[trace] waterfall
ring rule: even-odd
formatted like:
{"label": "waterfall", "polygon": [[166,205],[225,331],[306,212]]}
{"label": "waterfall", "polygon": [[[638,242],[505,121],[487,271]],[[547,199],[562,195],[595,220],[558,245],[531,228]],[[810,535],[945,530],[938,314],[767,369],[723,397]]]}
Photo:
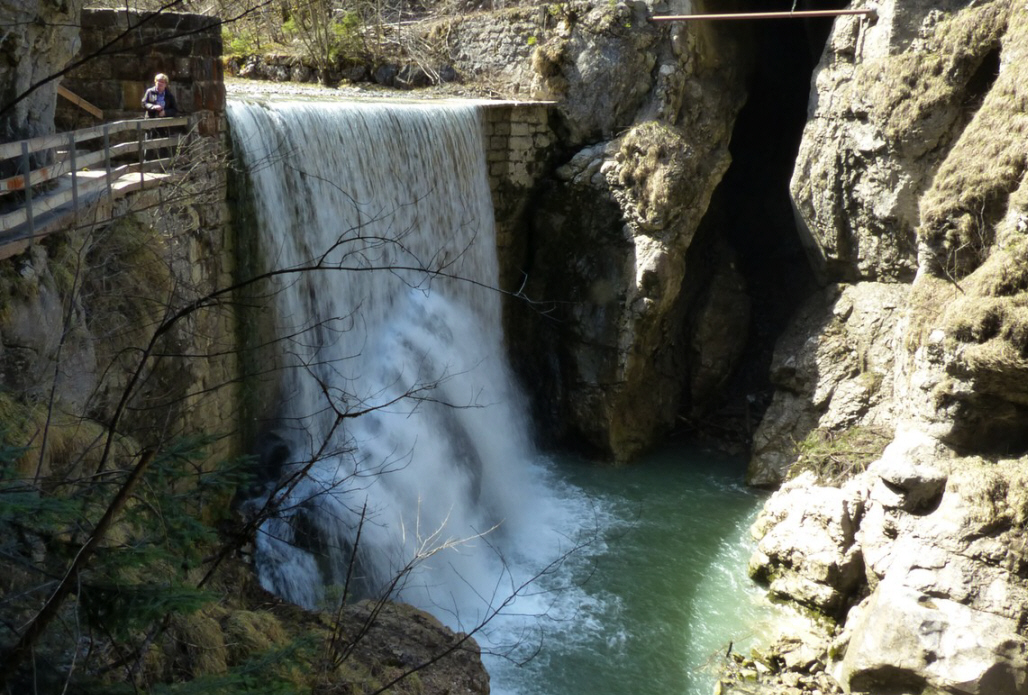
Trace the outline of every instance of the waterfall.
{"label": "waterfall", "polygon": [[289,448],[282,476],[310,467],[282,502],[280,514],[261,526],[257,546],[257,567],[264,587],[303,606],[319,606],[329,590],[347,581],[365,595],[391,594],[433,612],[453,627],[481,620],[520,580],[511,568],[533,568],[560,552],[559,504],[530,445],[526,415],[505,358],[500,318],[494,226],[478,107],[471,104],[431,104],[231,101],[227,107],[235,150],[247,169],[256,208],[258,246],[270,269],[281,270],[271,292],[278,351],[283,361],[275,434]]}

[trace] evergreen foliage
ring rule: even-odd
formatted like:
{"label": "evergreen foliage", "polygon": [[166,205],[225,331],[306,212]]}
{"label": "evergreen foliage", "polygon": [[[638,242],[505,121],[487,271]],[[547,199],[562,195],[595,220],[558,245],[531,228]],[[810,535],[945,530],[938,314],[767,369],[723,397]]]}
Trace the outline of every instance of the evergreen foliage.
{"label": "evergreen foliage", "polygon": [[[192,614],[222,599],[218,592],[198,587],[204,566],[223,542],[215,525],[224,521],[233,492],[248,481],[249,459],[227,461],[206,471],[204,450],[213,440],[209,437],[189,437],[173,442],[155,455],[133,488],[129,499],[78,575],[78,582],[25,669],[62,672],[59,678],[89,691],[117,693],[116,682],[142,665],[153,640],[166,628],[171,616]],[[89,480],[56,486],[26,472],[22,459],[31,449],[13,444],[7,432],[0,432],[0,554],[11,569],[0,578],[0,648],[5,654],[19,638],[21,629],[52,595],[115,498],[127,485],[129,469],[105,471]],[[270,687],[279,681],[268,676],[268,667],[293,653],[287,645],[256,655],[228,672],[196,680],[192,685],[157,688],[150,692],[287,692]],[[124,692],[138,692],[139,683],[130,678]],[[74,654],[68,673],[68,653]]]}

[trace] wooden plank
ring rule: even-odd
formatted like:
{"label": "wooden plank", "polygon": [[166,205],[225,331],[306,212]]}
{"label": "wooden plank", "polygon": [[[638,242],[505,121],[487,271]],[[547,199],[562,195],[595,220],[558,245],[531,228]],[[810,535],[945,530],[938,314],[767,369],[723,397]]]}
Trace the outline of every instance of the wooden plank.
{"label": "wooden plank", "polygon": [[[80,210],[77,217],[75,211],[51,213],[36,219],[34,234],[30,235],[25,227],[16,228],[0,235],[0,260],[8,258],[22,253],[30,247],[32,243],[51,234],[67,230],[78,220],[83,220],[87,225],[109,223],[112,219],[112,209],[108,195],[98,195],[91,198]],[[144,176],[134,173],[125,174],[112,183],[113,198],[118,199],[138,190],[158,186],[165,182],[181,179],[181,173],[147,172]],[[155,160],[147,163],[144,168],[154,165],[168,165],[171,160]],[[103,176],[103,172],[86,172],[92,176],[94,181]]]}
{"label": "wooden plank", "polygon": [[103,111],[97,107],[61,85],[58,85],[57,91],[58,95],[66,99],[89,113],[98,119],[103,120]]}
{"label": "wooden plank", "polygon": [[[33,217],[45,214],[71,201],[73,197],[73,190],[67,189],[42,198],[34,199],[32,206]],[[82,181],[78,186],[78,196],[81,197],[106,187],[106,171],[101,171],[91,172],[95,177],[78,176]],[[0,216],[0,232],[8,231],[28,221],[28,208],[24,207],[9,214]],[[128,164],[112,170],[112,177],[120,176],[138,170],[138,164]]]}
{"label": "wooden plank", "polygon": [[[70,160],[65,159],[50,167],[45,167],[32,171],[30,175],[30,181],[34,185],[60,177],[71,172]],[[76,164],[80,170],[105,161],[105,155],[104,151],[100,151],[78,156]],[[18,175],[0,181],[0,194],[24,189],[24,176]],[[124,143],[110,147],[112,157],[128,154],[138,150],[138,144],[134,141],[129,143]]]}
{"label": "wooden plank", "polygon": [[[38,169],[31,172],[30,179],[33,185],[54,179],[67,174],[71,171],[70,159],[64,159],[55,165]],[[117,144],[110,147],[112,159],[118,157],[126,156],[138,152],[140,148],[137,139],[129,142]],[[16,175],[0,181],[0,195],[14,191],[24,190],[24,176]],[[78,156],[76,164],[80,170],[105,161],[105,152],[100,151]],[[151,149],[159,147],[175,147],[180,141],[180,136],[173,135],[168,137],[148,140],[144,141],[146,148]]]}
{"label": "wooden plank", "polygon": [[[110,134],[133,130],[140,124],[143,130],[148,130],[154,128],[170,128],[188,126],[189,118],[185,116],[171,118],[147,119],[136,119],[121,121],[115,121],[108,124]],[[34,138],[27,140],[30,153],[48,149],[54,149],[69,145],[69,133],[63,133]],[[104,126],[100,125],[74,131],[74,141],[78,143],[104,136]],[[21,141],[0,145],[0,160],[10,159],[21,155]]]}
{"label": "wooden plank", "polygon": [[841,9],[839,10],[820,10],[737,13],[680,15],[655,16],[650,18],[653,22],[725,20],[808,18],[846,16],[871,16],[876,14],[873,9]]}

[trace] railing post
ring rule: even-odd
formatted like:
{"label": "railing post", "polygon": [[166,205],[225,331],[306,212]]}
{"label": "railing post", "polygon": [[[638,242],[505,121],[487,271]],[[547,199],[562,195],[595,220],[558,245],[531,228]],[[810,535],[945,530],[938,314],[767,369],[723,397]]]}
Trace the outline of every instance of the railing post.
{"label": "railing post", "polygon": [[113,207],[112,166],[111,168],[110,149],[109,124],[105,124],[103,130],[103,142],[105,157],[106,177],[105,175],[108,197]]}
{"label": "railing post", "polygon": [[78,205],[77,167],[76,158],[76,143],[74,130],[69,133],[69,149],[71,177],[73,214],[77,225]]}
{"label": "railing post", "polygon": [[28,230],[30,237],[30,241],[34,236],[34,219],[32,205],[32,193],[30,177],[31,173],[31,160],[27,141],[22,141],[21,145],[22,153],[22,162],[26,209]]}
{"label": "railing post", "polygon": [[145,183],[144,167],[145,155],[145,148],[142,125],[142,121],[138,120],[136,124],[137,138],[137,143],[139,163],[140,182],[141,186]]}

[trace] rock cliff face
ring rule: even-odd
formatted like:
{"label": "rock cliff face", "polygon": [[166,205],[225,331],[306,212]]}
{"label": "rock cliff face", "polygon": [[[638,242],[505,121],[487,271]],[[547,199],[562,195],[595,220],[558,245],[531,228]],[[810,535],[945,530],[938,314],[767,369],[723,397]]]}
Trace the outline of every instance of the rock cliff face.
{"label": "rock cliff face", "polygon": [[[526,40],[533,48],[530,74],[521,73],[519,91],[556,101],[554,130],[560,135],[564,161],[540,188],[534,213],[528,223],[531,237],[523,263],[525,296],[543,303],[524,312],[516,322],[515,352],[525,355],[519,366],[549,409],[544,418],[566,437],[606,457],[627,461],[649,446],[672,424],[682,400],[682,385],[691,377],[697,391],[709,391],[734,365],[737,341],[714,357],[709,349],[689,351],[690,335],[717,336],[708,318],[715,312],[745,318],[748,304],[726,254],[712,254],[720,263],[688,271],[686,258],[713,191],[730,163],[728,145],[735,116],[742,103],[741,78],[745,65],[744,53],[733,41],[704,29],[661,28],[649,22],[647,5],[572,3],[552,6]],[[700,296],[696,288],[717,274],[717,289]]]}
{"label": "rock cliff face", "polygon": [[79,46],[78,20],[84,0],[1,0],[0,5],[0,24],[4,29],[0,44],[0,143],[9,141],[53,133],[58,81],[52,81],[34,90],[25,98],[15,103],[15,99],[40,82],[64,68]]}
{"label": "rock cliff face", "polygon": [[[1028,11],[1022,3],[998,0],[984,3],[882,2],[875,20],[838,19],[815,76],[809,119],[791,187],[810,257],[826,283],[836,283],[804,308],[777,347],[773,377],[779,389],[757,436],[750,478],[765,485],[791,478],[769,502],[755,530],[761,541],[750,571],[769,582],[772,592],[838,618],[840,631],[825,643],[822,659],[846,692],[1027,693],[1028,655],[1024,481],[1028,471],[1028,191]],[[835,441],[830,459],[853,462],[843,433],[867,426],[890,433],[891,444],[847,472],[794,464],[810,458],[791,441]]]}

